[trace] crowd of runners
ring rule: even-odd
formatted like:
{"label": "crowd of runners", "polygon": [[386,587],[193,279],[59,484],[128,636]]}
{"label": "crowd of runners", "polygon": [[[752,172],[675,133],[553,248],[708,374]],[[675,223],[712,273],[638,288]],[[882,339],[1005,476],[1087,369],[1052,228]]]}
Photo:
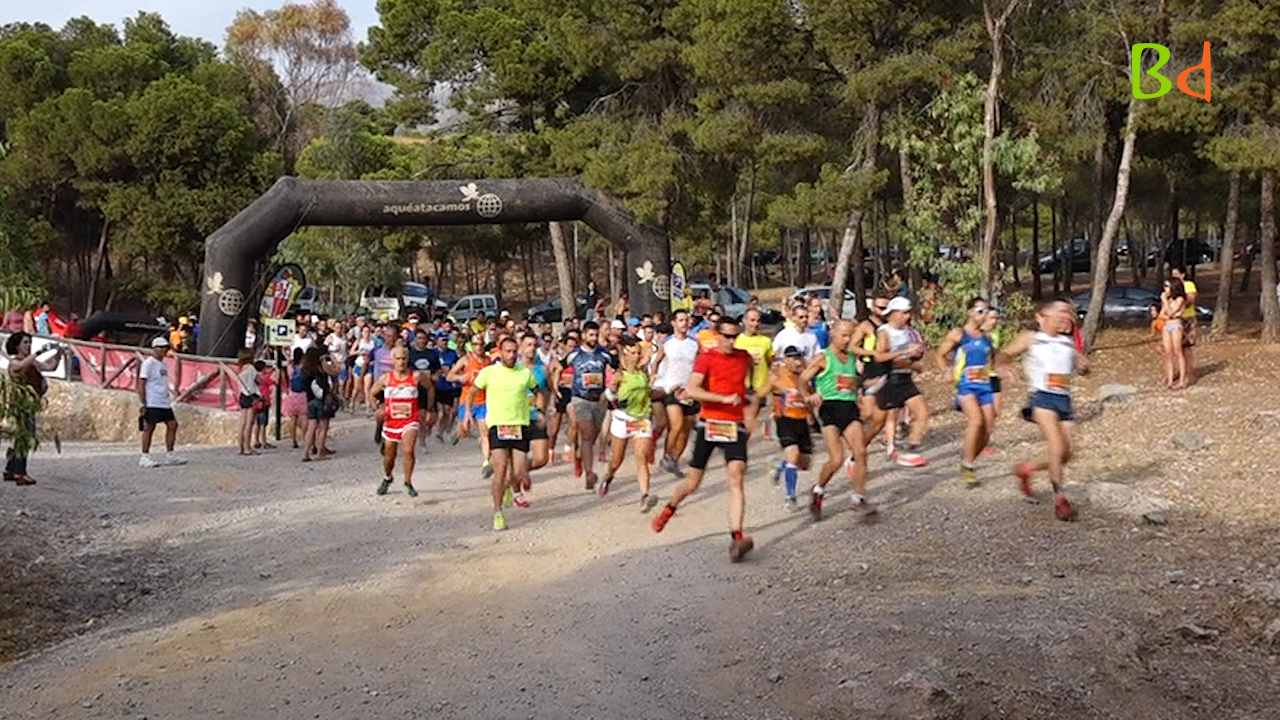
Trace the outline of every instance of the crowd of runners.
{"label": "crowd of runners", "polygon": [[[382,447],[382,477],[375,492],[384,496],[394,484],[397,457],[406,494],[416,496],[413,478],[416,456],[429,434],[448,444],[474,435],[478,440],[477,470],[490,484],[493,529],[507,529],[509,507],[529,507],[536,470],[557,461],[555,449],[563,441],[559,462],[570,464],[584,491],[605,497],[615,488],[630,450],[636,479],[639,511],[652,514],[651,529],[660,533],[676,515],[682,502],[699,488],[715,451],[723,457],[729,492],[730,559],[739,562],[754,546],[744,531],[748,439],[760,433],[777,443],[782,453],[772,473],[787,509],[801,508],[800,488],[809,486],[804,502],[814,520],[821,520],[828,484],[841,473],[849,480],[852,511],[861,517],[877,513],[867,490],[870,445],[880,439],[887,462],[913,468],[929,464],[921,449],[929,424],[929,408],[914,379],[931,353],[912,322],[912,304],[904,297],[875,298],[865,321],[828,321],[821,302],[797,303],[786,309],[786,323],[773,338],[761,334],[759,309],[734,319],[712,309],[700,318],[680,309],[667,316],[618,317],[604,324],[571,322],[558,336],[549,327],[515,323],[504,317],[473,324],[387,325],[378,340],[358,350],[360,372],[334,382],[355,384],[347,394],[368,404],[376,420],[375,441]],[[1023,332],[998,350],[999,313],[980,297],[970,302],[965,324],[948,332],[931,359],[953,378],[955,407],[967,420],[957,478],[969,487],[978,486],[977,463],[987,451],[1001,408],[1001,381],[1021,355],[1030,392],[1022,416],[1039,427],[1047,445],[1042,458],[1013,469],[1023,495],[1034,499],[1031,476],[1046,471],[1053,489],[1055,516],[1069,521],[1075,514],[1063,491],[1063,470],[1071,455],[1071,389],[1073,377],[1089,365],[1073,338],[1076,318],[1071,300],[1057,299],[1040,304],[1035,330]],[[680,479],[664,504],[653,489],[653,468]],[[827,457],[809,483],[801,477],[811,469],[815,435],[820,436]]]}

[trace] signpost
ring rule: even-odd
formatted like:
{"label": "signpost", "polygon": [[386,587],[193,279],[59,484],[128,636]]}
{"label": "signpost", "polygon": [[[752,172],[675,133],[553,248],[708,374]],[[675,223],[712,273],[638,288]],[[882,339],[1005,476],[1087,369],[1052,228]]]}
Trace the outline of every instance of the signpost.
{"label": "signpost", "polygon": [[285,348],[290,347],[296,328],[296,322],[291,319],[263,319],[263,328],[266,335],[268,345],[275,348],[277,376],[275,387],[275,439],[280,443],[282,435],[282,409],[283,383],[289,381],[287,374],[283,373]]}

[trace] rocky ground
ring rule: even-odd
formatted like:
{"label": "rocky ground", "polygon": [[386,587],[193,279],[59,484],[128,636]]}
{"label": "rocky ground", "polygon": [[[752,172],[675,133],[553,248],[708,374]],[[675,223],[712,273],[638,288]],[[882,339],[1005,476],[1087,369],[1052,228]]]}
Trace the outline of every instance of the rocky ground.
{"label": "rocky ground", "polygon": [[[957,422],[936,377],[927,388],[936,417],[928,469],[910,471],[873,460],[873,493],[885,510],[874,524],[855,521],[837,494],[823,523],[785,512],[767,474],[775,446],[758,440],[749,474],[749,525],[759,547],[746,564],[728,564],[724,490],[715,465],[704,493],[656,536],[638,511],[629,469],[605,501],[582,491],[563,465],[538,473],[532,509],[512,511],[510,532],[491,532],[475,445],[432,446],[417,475],[422,497],[374,496],[377,475],[366,425],[349,419],[334,460],[302,467],[292,452],[238,459],[232,450],[192,449],[188,467],[141,473],[131,446],[70,444],[33,462],[38,487],[0,487],[0,653],[0,718],[386,717],[871,718],[914,720],[1138,718],[1280,718],[1280,542],[1274,533],[1280,471],[1269,455],[1280,424],[1280,357],[1242,339],[1202,348],[1203,378],[1185,392],[1160,389],[1153,354],[1134,334],[1110,333],[1080,391],[1077,458],[1068,473],[1081,520],[1058,523],[1048,506],[1019,501],[1007,468],[1037,451],[1033,428],[1015,418],[1023,387],[1014,387],[979,489],[965,491],[955,478]],[[656,487],[666,496],[674,481],[664,476]]]}

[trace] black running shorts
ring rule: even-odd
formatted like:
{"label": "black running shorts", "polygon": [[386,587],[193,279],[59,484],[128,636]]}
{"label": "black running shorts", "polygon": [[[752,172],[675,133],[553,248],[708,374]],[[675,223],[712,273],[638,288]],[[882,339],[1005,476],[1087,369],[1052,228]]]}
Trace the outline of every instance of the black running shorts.
{"label": "black running shorts", "polygon": [[777,433],[780,445],[783,449],[793,446],[797,446],[802,454],[809,455],[813,453],[813,444],[808,419],[798,419],[783,416],[776,419]]}
{"label": "black running shorts", "polygon": [[722,451],[726,462],[741,461],[745,463],[748,457],[747,452],[747,445],[748,437],[744,425],[738,424],[736,440],[731,442],[712,442],[706,439],[705,425],[700,421],[696,428],[696,434],[693,452],[688,467],[701,470],[705,468],[714,450],[718,448]]}

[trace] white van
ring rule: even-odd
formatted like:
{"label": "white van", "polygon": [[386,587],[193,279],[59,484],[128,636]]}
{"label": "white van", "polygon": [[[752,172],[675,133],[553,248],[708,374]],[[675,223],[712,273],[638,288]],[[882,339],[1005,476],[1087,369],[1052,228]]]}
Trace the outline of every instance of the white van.
{"label": "white van", "polygon": [[405,313],[414,310],[427,310],[431,294],[425,285],[414,282],[403,282],[397,292],[394,287],[382,287],[366,288],[362,293],[359,306],[374,317],[385,318],[401,317]]}
{"label": "white van", "polygon": [[491,294],[479,294],[465,296],[456,301],[450,309],[449,314],[459,322],[466,322],[476,318],[482,313],[487,317],[495,317],[498,313],[498,304],[495,296]]}

